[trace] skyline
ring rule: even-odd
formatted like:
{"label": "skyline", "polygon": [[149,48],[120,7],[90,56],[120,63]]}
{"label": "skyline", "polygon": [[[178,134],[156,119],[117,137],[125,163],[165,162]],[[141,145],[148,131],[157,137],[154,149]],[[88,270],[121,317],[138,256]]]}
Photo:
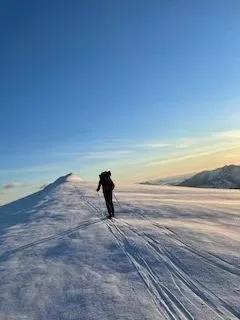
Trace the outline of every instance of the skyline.
{"label": "skyline", "polygon": [[0,79],[1,126],[0,193],[0,204],[37,190],[41,185],[70,172],[79,173],[85,180],[97,180],[99,171],[111,169],[116,180],[120,182],[134,182],[152,178],[158,178],[200,171],[232,163],[239,164],[240,148],[239,142],[240,98],[240,61],[239,57],[240,1],[214,0],[195,3],[189,0],[177,1],[110,1],[59,1],[25,1],[20,3],[16,1],[0,1],[1,26],[0,35],[2,47],[0,53],[1,68]]}
{"label": "skyline", "polygon": [[[46,185],[52,182],[59,177],[72,172],[79,175],[84,180],[97,182],[99,172],[108,169],[112,170],[114,181],[118,184],[139,183],[148,180],[160,178],[173,177],[186,174],[194,174],[206,170],[211,170],[226,165],[233,164],[240,165],[240,147],[238,142],[240,137],[240,130],[238,131],[231,131],[212,134],[212,136],[203,138],[191,139],[180,138],[177,142],[159,143],[154,142],[147,144],[139,145],[140,150],[153,150],[148,159],[136,161],[136,156],[137,152],[132,149],[130,144],[128,150],[122,150],[122,154],[126,158],[121,158],[121,150],[115,150],[115,152],[111,149],[112,156],[106,163],[113,163],[118,160],[117,164],[107,167],[102,167],[100,171],[97,163],[95,171],[91,165],[86,165],[86,176],[79,171],[78,166],[79,161],[75,164],[75,168],[68,169],[64,162],[63,167],[54,167],[48,166],[12,169],[7,172],[0,170],[1,177],[8,176],[14,177],[1,185],[0,192],[1,205],[17,199],[37,191]],[[98,163],[103,160],[103,153],[98,151],[94,153],[84,154],[87,161],[92,160]],[[37,174],[42,178],[35,180],[31,178]],[[159,156],[159,150],[165,150],[162,154],[162,157]],[[19,180],[14,178],[19,175],[23,178]],[[171,149],[169,154],[165,149]],[[141,174],[139,168],[143,169]],[[76,157],[81,155],[76,153]],[[105,154],[106,158],[110,156]],[[129,174],[131,179],[127,178]]]}

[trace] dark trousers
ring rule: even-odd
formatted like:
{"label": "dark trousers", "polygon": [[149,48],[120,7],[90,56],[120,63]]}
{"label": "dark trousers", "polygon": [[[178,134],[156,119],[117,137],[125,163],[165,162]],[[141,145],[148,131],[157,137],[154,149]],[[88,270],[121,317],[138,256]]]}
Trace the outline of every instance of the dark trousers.
{"label": "dark trousers", "polygon": [[112,191],[105,191],[104,194],[104,196],[107,208],[109,215],[115,216],[114,215],[114,207],[112,199]]}

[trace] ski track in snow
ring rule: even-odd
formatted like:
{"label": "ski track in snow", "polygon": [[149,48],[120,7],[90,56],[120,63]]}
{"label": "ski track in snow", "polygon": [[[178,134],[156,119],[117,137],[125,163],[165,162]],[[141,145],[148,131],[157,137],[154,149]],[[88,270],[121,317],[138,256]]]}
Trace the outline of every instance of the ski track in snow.
{"label": "ski track in snow", "polygon": [[[102,196],[98,197],[92,184],[71,181],[60,184],[27,201],[0,207],[0,212],[3,223],[0,235],[2,244],[0,248],[0,319],[112,319],[233,320],[240,319],[240,294],[239,219],[240,195],[239,191],[206,190],[170,187],[138,186],[126,187],[118,192],[119,204],[115,199],[116,219],[106,219],[106,210]],[[220,202],[224,202],[224,209],[219,210]],[[19,214],[23,214],[24,220],[19,219]],[[9,216],[4,220],[4,213]]]}
{"label": "ski track in snow", "polygon": [[[141,235],[140,237],[145,239],[146,245],[150,247],[152,252],[148,254],[152,254],[160,264],[165,263],[174,281],[176,277],[181,283],[186,285],[192,292],[211,308],[213,306],[213,311],[221,318],[225,320],[227,316],[230,319],[236,319],[235,317],[231,317],[232,314],[238,316],[233,310],[233,309],[199,283],[192,281],[190,277],[184,272],[179,263],[171,259],[171,255],[166,250],[162,248],[158,241],[146,235]],[[137,252],[136,245],[133,250],[126,250],[128,255],[130,256],[130,260],[136,265],[140,273],[148,277],[147,286],[153,281],[152,285],[159,291],[166,291],[167,295],[165,307],[168,312],[172,304],[173,313],[169,312],[169,319],[195,319],[192,315],[188,313],[184,306],[179,301],[166,287],[162,286],[160,278],[158,281],[158,276],[141,256]],[[128,237],[116,226],[114,226],[122,237],[124,237],[123,241],[127,243],[126,247],[131,246],[128,241]],[[161,304],[164,299],[164,294],[160,294],[158,298],[158,303]],[[224,306],[218,310],[218,304],[213,301],[215,300]],[[140,235],[131,228],[129,229],[138,236]],[[153,291],[150,287],[150,292],[154,295]],[[137,259],[140,263],[135,263]]]}

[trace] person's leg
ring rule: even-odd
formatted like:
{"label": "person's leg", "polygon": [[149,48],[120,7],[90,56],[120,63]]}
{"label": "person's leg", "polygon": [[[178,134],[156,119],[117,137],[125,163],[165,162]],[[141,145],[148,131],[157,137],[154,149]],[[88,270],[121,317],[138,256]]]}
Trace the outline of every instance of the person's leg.
{"label": "person's leg", "polygon": [[110,199],[109,199],[111,211],[113,218],[114,216],[114,207],[112,199],[112,191],[110,194]]}
{"label": "person's leg", "polygon": [[109,194],[108,193],[104,193],[104,196],[106,205],[108,212],[110,218],[111,216],[111,212],[112,212],[110,203]]}

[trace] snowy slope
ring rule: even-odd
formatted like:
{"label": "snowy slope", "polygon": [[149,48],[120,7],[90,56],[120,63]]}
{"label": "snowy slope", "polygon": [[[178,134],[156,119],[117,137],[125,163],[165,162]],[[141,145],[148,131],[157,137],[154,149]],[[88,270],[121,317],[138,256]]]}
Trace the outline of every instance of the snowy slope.
{"label": "snowy slope", "polygon": [[196,187],[219,188],[240,188],[240,166],[234,165],[229,165],[214,170],[206,171],[201,172],[182,182],[177,185],[192,187]]}
{"label": "snowy slope", "polygon": [[240,258],[239,253],[240,237],[239,226],[240,192],[232,190],[214,190],[136,185],[123,188],[116,193],[121,207],[116,203],[117,218],[112,220],[105,219],[104,214],[106,210],[102,199],[96,195],[95,185],[63,177],[42,191],[13,203],[0,207],[1,234],[0,259],[0,320],[19,319],[40,320],[53,319],[97,319],[152,319],[170,319],[233,320],[240,319]]}

